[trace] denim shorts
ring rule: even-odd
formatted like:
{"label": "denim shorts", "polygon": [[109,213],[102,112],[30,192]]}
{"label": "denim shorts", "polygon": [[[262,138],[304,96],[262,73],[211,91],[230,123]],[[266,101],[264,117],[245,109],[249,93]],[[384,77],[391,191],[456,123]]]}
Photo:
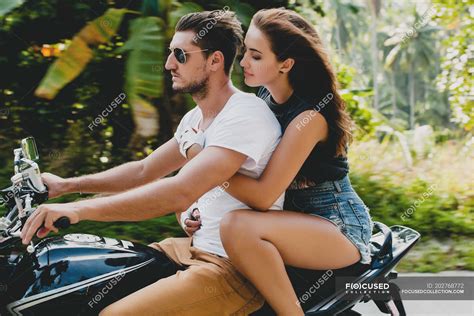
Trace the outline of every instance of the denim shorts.
{"label": "denim shorts", "polygon": [[356,246],[361,255],[360,264],[368,264],[371,262],[369,242],[372,234],[373,224],[367,207],[352,187],[348,175],[342,179],[335,181],[327,181],[307,188],[290,190],[286,190],[284,209],[298,211],[327,219],[338,227],[343,234]]}

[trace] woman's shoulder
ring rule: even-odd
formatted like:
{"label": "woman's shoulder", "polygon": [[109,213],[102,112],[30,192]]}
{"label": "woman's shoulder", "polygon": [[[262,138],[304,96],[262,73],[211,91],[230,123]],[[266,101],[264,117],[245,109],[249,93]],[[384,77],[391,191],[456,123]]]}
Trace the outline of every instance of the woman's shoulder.
{"label": "woman's shoulder", "polygon": [[293,105],[292,110],[292,115],[296,116],[306,111],[313,111],[322,115],[323,118],[327,121],[331,121],[330,109],[331,97],[325,96],[321,96],[315,93],[316,94],[306,95],[302,94],[296,95],[294,107]]}

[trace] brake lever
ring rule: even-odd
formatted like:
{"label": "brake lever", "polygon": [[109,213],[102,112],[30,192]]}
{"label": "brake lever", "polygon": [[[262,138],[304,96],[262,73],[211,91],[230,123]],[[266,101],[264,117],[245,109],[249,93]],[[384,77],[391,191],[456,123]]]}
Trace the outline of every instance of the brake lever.
{"label": "brake lever", "polygon": [[62,217],[61,217],[56,221],[55,221],[53,225],[57,228],[60,229],[66,229],[70,227],[71,223],[69,218],[65,216]]}
{"label": "brake lever", "polygon": [[[58,229],[65,229],[69,228],[71,224],[69,218],[65,216],[61,217],[52,224]],[[35,247],[33,241],[30,241],[30,243],[27,247],[27,252],[31,254],[34,253]],[[38,231],[42,228],[44,228],[44,226],[41,226],[38,230]]]}

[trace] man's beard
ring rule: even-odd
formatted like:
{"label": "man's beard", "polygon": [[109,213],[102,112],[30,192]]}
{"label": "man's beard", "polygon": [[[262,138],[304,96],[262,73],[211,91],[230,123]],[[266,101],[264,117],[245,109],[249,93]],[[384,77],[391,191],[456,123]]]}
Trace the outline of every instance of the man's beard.
{"label": "man's beard", "polygon": [[176,92],[181,93],[187,93],[191,94],[194,98],[198,99],[202,99],[207,96],[208,90],[208,86],[209,78],[207,77],[200,80],[201,81],[196,81],[192,83],[187,86],[181,87],[174,89]]}

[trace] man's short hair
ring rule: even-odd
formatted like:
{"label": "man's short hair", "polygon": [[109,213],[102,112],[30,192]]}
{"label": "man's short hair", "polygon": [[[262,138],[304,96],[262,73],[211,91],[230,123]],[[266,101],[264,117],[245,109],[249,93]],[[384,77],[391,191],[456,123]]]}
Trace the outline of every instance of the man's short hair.
{"label": "man's short hair", "polygon": [[194,43],[202,49],[210,49],[202,53],[208,56],[215,51],[221,51],[224,56],[224,71],[228,76],[231,71],[233,63],[243,44],[243,32],[241,24],[236,17],[234,12],[226,10],[215,10],[213,11],[207,11],[190,13],[182,17],[178,22],[174,31],[192,31],[196,33],[193,39]]}

